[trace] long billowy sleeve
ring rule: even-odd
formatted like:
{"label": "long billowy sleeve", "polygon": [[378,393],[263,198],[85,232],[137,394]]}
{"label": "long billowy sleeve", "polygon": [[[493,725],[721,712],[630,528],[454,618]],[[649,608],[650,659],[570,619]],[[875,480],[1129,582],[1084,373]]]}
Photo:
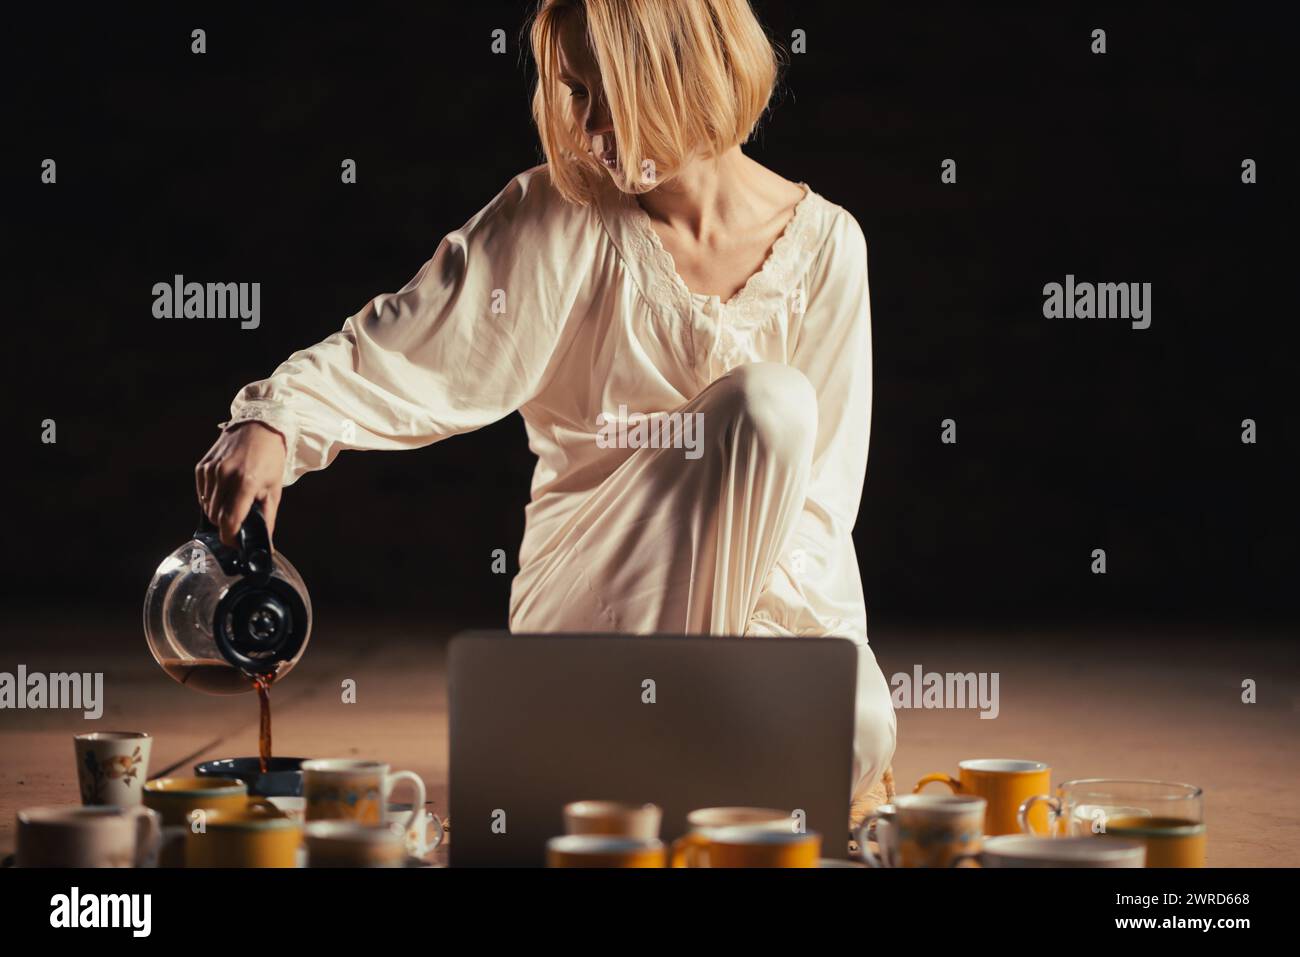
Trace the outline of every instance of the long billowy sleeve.
{"label": "long billowy sleeve", "polygon": [[397,292],[378,296],[344,322],[342,329],[309,348],[294,353],[267,378],[244,386],[231,405],[231,418],[222,427],[253,419],[264,423],[284,435],[288,453],[282,482],[288,486],[305,473],[326,468],[341,450],[394,450],[418,448],[490,424],[526,404],[555,372],[592,242],[590,212],[563,201],[550,184],[545,165],[521,173],[464,226],[448,234],[415,276]]}
{"label": "long billowy sleeve", "polygon": [[872,405],[872,345],[866,243],[859,224],[846,210],[835,217],[825,244],[807,279],[806,307],[801,318],[790,364],[803,372],[817,392],[818,425],[809,490],[790,543],[781,557],[767,598],[777,629],[786,633],[848,637],[863,645],[867,639],[863,591],[851,534],[861,502],[868,454]]}
{"label": "long billowy sleeve", "polygon": [[866,241],[858,222],[845,210],[834,219],[826,244],[808,277],[807,303],[790,363],[805,374],[817,393],[818,425],[809,490],[790,543],[773,573],[767,604],[773,608],[777,634],[824,635],[851,638],[859,648],[854,747],[854,790],[869,788],[879,782],[894,752],[897,727],[887,684],[868,643],[865,602],[852,534],[863,494],[872,416],[873,363]]}

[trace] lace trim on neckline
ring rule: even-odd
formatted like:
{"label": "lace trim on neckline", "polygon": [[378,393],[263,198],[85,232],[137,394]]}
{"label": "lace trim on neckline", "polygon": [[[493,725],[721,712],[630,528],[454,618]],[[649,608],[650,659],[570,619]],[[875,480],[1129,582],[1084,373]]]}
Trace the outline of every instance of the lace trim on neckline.
{"label": "lace trim on neckline", "polygon": [[[720,305],[731,321],[746,324],[764,321],[770,317],[770,304],[763,300],[772,294],[784,298],[792,292],[805,258],[800,254],[811,248],[816,232],[812,212],[818,196],[808,183],[800,181],[805,194],[795,206],[791,217],[771,248],[761,267],[749,277],[737,293]],[[677,272],[671,254],[666,250],[647,213],[633,196],[624,195],[624,204],[631,221],[630,239],[635,248],[633,252],[645,265],[652,288],[646,291],[656,302],[670,306],[678,315],[688,315],[698,297],[709,301],[715,297],[693,293]]]}

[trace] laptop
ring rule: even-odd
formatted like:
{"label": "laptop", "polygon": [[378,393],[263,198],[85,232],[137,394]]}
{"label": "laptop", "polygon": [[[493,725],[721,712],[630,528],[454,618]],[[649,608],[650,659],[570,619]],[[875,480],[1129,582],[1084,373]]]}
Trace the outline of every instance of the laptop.
{"label": "laptop", "polygon": [[582,799],[657,803],[663,810],[661,837],[667,843],[687,832],[687,812],[712,806],[754,806],[805,811],[807,829],[823,835],[823,857],[847,857],[857,651],[850,639],[582,634],[513,635],[503,631],[475,631],[458,634],[449,646],[450,745],[449,860],[452,866],[544,866],[546,841],[564,833],[563,806]]}

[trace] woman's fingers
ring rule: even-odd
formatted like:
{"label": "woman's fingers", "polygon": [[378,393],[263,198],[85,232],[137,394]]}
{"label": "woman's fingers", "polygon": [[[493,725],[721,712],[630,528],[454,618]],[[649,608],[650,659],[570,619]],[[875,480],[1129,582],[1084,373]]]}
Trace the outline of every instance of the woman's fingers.
{"label": "woman's fingers", "polygon": [[256,498],[256,488],[239,476],[224,486],[221,496],[223,503],[219,519],[217,523],[221,541],[228,546],[238,546],[238,533]]}
{"label": "woman's fingers", "polygon": [[195,481],[196,495],[201,507],[206,515],[206,512],[205,467],[203,459],[195,466]]}
{"label": "woman's fingers", "polygon": [[267,527],[268,536],[273,542],[274,536],[274,527],[280,499],[280,489],[270,489],[263,500],[263,513]]}
{"label": "woman's fingers", "polygon": [[214,504],[212,500],[214,483],[213,478],[214,463],[211,451],[199,462],[195,469],[196,491],[203,513],[211,520],[213,520],[212,508]]}
{"label": "woman's fingers", "polygon": [[205,514],[217,528],[219,538],[226,546],[238,546],[238,533],[254,502],[260,498],[265,502],[264,511],[268,532],[272,534],[279,503],[285,460],[285,446],[281,434],[259,425],[226,430],[195,469],[196,491]]}

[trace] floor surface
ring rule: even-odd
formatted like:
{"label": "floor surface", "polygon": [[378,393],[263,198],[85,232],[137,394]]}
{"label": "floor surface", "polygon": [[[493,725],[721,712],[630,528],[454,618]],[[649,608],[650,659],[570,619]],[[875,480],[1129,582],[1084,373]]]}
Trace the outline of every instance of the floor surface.
{"label": "floor surface", "polygon": [[[898,710],[900,741],[893,767],[902,793],[927,771],[955,772],[958,760],[978,757],[1030,758],[1049,762],[1054,783],[1077,777],[1135,777],[1192,782],[1204,788],[1211,866],[1300,866],[1300,763],[1296,758],[1300,724],[1300,677],[1295,639],[1276,633],[1218,629],[1124,628],[1108,625],[1063,630],[878,627],[871,638],[885,676],[922,671],[998,673],[999,711],[996,720],[980,719],[978,710]],[[78,801],[71,736],[84,730],[147,730],[156,737],[149,774],[186,773],[201,759],[256,754],[257,704],[254,695],[211,698],[175,684],[153,663],[137,621],[116,624],[10,617],[0,623],[0,672],[104,671],[106,710],[100,721],[85,721],[77,711],[0,710],[0,859],[12,853],[15,811],[24,806]],[[275,754],[375,758],[418,772],[427,783],[431,808],[445,813],[448,751],[445,645],[452,628],[379,626],[336,622],[318,626],[304,659],[273,694]],[[341,702],[342,681],[356,681],[356,704]],[[1242,682],[1256,681],[1257,704],[1242,703]]]}

